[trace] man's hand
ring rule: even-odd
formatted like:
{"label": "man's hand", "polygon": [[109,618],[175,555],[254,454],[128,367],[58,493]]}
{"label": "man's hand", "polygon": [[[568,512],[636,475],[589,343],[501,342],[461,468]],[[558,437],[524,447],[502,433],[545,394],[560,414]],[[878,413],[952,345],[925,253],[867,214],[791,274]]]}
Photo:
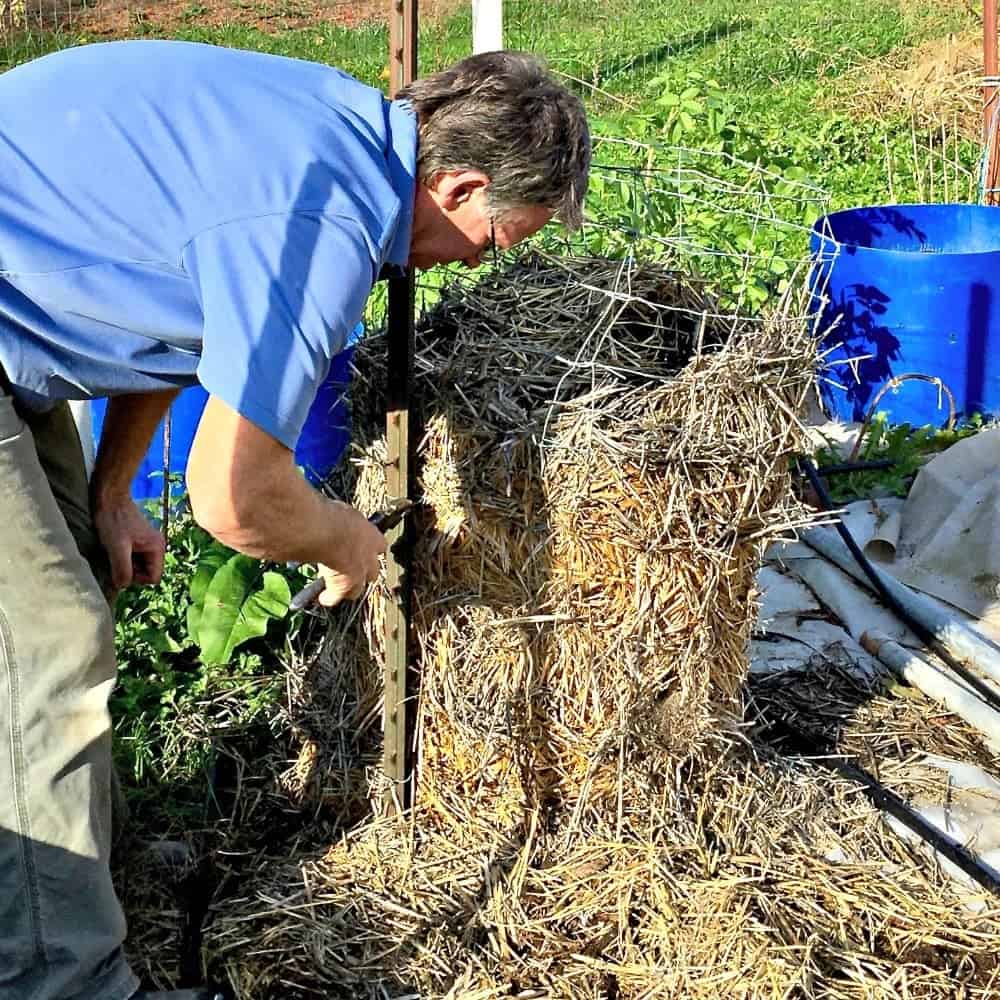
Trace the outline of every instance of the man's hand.
{"label": "man's hand", "polygon": [[319,571],[326,581],[325,588],[318,597],[318,603],[326,607],[332,607],[346,599],[353,600],[362,596],[368,584],[377,579],[380,571],[379,557],[386,551],[385,535],[354,508],[338,501],[333,501],[339,515],[349,526],[349,544],[344,546],[343,558],[338,559],[336,566],[319,565]]}
{"label": "man's hand", "polygon": [[116,591],[135,583],[148,585],[160,583],[164,563],[165,541],[162,535],[146,518],[130,498],[124,498],[117,502],[96,507],[94,511],[94,521],[98,536],[109,557],[112,585]]}
{"label": "man's hand", "polygon": [[91,508],[97,534],[108,555],[111,571],[111,585],[116,591],[133,583],[156,584],[162,577],[165,549],[164,539],[146,519],[131,499],[130,484],[155,430],[179,390],[113,396],[109,401],[94,470],[90,480]]}

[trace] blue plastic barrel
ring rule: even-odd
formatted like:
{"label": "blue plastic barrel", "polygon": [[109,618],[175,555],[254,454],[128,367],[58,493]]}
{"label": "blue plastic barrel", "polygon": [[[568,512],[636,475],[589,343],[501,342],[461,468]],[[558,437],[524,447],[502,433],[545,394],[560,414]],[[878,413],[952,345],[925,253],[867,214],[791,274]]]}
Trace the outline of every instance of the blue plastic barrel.
{"label": "blue plastic barrel", "polygon": [[[338,464],[350,441],[350,419],[347,399],[351,378],[351,365],[356,344],[364,332],[363,324],[358,324],[344,349],[332,359],[330,369],[312,404],[295,450],[295,462],[303,468],[307,479],[314,484],[321,483]],[[185,473],[192,442],[209,395],[199,384],[182,390],[171,407],[171,423],[169,468],[171,473]],[[161,497],[163,488],[164,448],[163,424],[157,430],[132,484],[132,497],[139,501]],[[101,399],[92,402],[94,442],[99,442],[108,401]],[[183,490],[178,484],[173,491],[177,495]]]}
{"label": "blue plastic barrel", "polygon": [[1000,410],[1000,229],[1000,207],[956,204],[863,207],[830,214],[816,222],[811,236],[813,302],[822,310],[818,325],[825,355],[825,369],[821,374],[821,396],[830,415],[845,421],[861,421],[880,390],[894,379],[901,379],[878,400],[877,410],[886,412],[891,423],[942,424],[949,414],[947,395],[938,384],[900,377],[916,373],[940,380],[953,396],[958,414],[991,413]]}

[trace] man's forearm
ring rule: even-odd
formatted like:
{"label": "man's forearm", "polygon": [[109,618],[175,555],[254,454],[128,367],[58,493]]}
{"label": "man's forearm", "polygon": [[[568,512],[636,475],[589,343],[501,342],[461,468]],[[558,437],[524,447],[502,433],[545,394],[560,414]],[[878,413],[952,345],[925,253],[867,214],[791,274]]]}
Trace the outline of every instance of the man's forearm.
{"label": "man's forearm", "polygon": [[225,544],[254,557],[280,561],[322,562],[335,567],[351,562],[355,551],[381,550],[383,542],[380,534],[358,510],[321,496],[295,469],[291,451],[216,397],[209,398],[187,462],[187,481],[192,511],[198,523]]}
{"label": "man's forearm", "polygon": [[[264,467],[251,477],[245,476],[246,469],[240,469],[231,481],[231,492],[227,498],[223,489],[217,491],[218,506],[226,512],[207,521],[208,530],[226,544],[251,556],[278,561],[333,561],[336,554],[352,544],[351,521],[361,518],[358,512],[340,503],[328,499],[308,484],[289,461],[285,469],[278,466]],[[194,504],[197,520],[204,507]]]}
{"label": "man's forearm", "polygon": [[96,509],[130,496],[130,486],[156,429],[179,390],[166,390],[159,392],[139,393],[116,396],[109,399],[91,484],[91,504]]}

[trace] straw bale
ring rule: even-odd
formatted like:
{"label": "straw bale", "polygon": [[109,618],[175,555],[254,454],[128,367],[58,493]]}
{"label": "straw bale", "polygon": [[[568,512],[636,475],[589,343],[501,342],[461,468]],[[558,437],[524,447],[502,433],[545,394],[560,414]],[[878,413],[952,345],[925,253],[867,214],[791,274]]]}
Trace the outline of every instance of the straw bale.
{"label": "straw bale", "polygon": [[[789,309],[758,323],[720,315],[708,292],[660,268],[622,262],[528,258],[504,274],[448,289],[425,318],[418,347],[418,388],[424,416],[414,584],[414,625],[419,673],[416,803],[404,817],[375,814],[322,851],[274,859],[217,912],[206,941],[211,958],[225,967],[240,997],[607,1000],[757,998],[983,1000],[1000,987],[998,913],[994,905],[973,914],[934,864],[890,835],[876,812],[851,784],[782,756],[781,720],[808,714],[811,693],[792,682],[752,685],[752,728],[742,721],[754,577],[765,542],[807,516],[792,500],[787,461],[800,444],[797,416],[814,360],[807,325]],[[336,685],[355,679],[362,746],[370,747],[378,725],[371,712],[384,654],[378,638],[387,594],[377,587],[359,612],[338,611],[333,656],[347,667],[332,680],[325,705],[347,703]],[[817,701],[829,746],[849,737],[846,719],[873,697],[824,671]],[[366,510],[381,503],[385,453],[377,426],[367,426],[355,461],[355,501]],[[359,368],[377,371],[380,344],[370,343]],[[359,399],[354,414],[379,410]]]}
{"label": "straw bale", "polygon": [[[438,996],[454,988],[456,970],[473,969],[475,989],[511,994],[507,961],[531,916],[512,887],[532,884],[549,838],[603,828],[607,844],[619,843],[605,817],[630,810],[634,781],[672,774],[699,750],[719,717],[739,714],[754,574],[764,540],[790,523],[787,459],[799,442],[795,416],[808,384],[814,355],[804,322],[786,313],[757,323],[722,314],[706,289],[661,267],[619,261],[532,256],[482,281],[451,286],[424,319],[418,354],[418,396],[424,401],[414,600],[420,679],[417,803],[405,825],[382,818],[335,847],[306,878],[313,894],[341,885],[364,932],[342,953],[323,950],[312,971],[315,981],[352,988],[374,968],[394,967]],[[379,636],[386,594],[377,588],[350,627],[335,629],[339,674],[330,677],[325,712],[345,703],[339,687],[353,677],[363,693],[351,696],[371,734],[382,652]],[[548,935],[532,977],[567,995],[591,995],[596,973],[584,963],[564,983],[564,938]],[[362,507],[378,506],[384,451],[374,428],[361,426],[355,500]],[[324,751],[313,737],[292,772],[296,788],[307,770],[320,798],[344,793],[334,765],[315,775]],[[483,893],[501,931],[492,944],[468,926],[452,941],[439,925],[453,925]],[[368,401],[355,399],[355,416],[376,412],[379,343],[372,343],[358,365],[372,380]],[[238,942],[243,919],[226,915],[217,930],[218,953],[247,955]],[[332,762],[351,749],[341,742],[326,753]]]}
{"label": "straw bale", "polygon": [[[737,713],[748,625],[747,602],[762,537],[777,526],[771,504],[789,493],[783,459],[795,445],[794,420],[761,421],[761,402],[772,416],[783,392],[803,390],[811,354],[783,343],[787,329],[737,330],[703,291],[658,268],[623,267],[620,262],[528,259],[503,278],[459,289],[439,304],[425,323],[430,346],[421,353],[421,384],[432,411],[423,440],[422,497],[431,513],[418,556],[421,594],[421,793],[459,797],[453,808],[470,809],[469,790],[476,787],[498,826],[504,829],[525,801],[554,809],[610,786],[595,774],[595,764],[620,737],[625,719],[631,736],[690,755],[717,712]],[[754,366],[772,363],[777,377],[753,379]],[[718,386],[733,388],[723,402]]]}
{"label": "straw bale", "polygon": [[[820,1000],[985,1000],[1000,990],[1000,913],[991,899],[974,914],[930,858],[898,841],[854,785],[781,754],[802,753],[783,737],[782,720],[812,719],[827,753],[842,745],[862,752],[870,728],[886,732],[877,749],[885,756],[930,713],[913,699],[882,699],[826,664],[815,674],[752,683],[750,721],[740,724],[755,571],[765,541],[805,516],[790,499],[786,457],[798,447],[797,411],[813,360],[806,325],[787,312],[758,325],[719,316],[708,294],[662,271],[617,262],[532,260],[476,285],[449,289],[425,322],[417,357],[424,421],[413,614],[420,672],[416,799],[405,817],[376,814],[322,851],[272,860],[218,913],[206,940],[210,956],[227,969],[240,997],[610,1000],[816,998]],[[386,592],[376,588],[359,613],[341,611],[332,630],[339,662],[364,659],[338,677],[360,685],[358,727],[372,739]],[[355,459],[355,501],[366,510],[383,502],[384,446],[370,425]],[[369,345],[364,371],[378,369],[378,345]],[[968,738],[950,724],[954,747]]]}

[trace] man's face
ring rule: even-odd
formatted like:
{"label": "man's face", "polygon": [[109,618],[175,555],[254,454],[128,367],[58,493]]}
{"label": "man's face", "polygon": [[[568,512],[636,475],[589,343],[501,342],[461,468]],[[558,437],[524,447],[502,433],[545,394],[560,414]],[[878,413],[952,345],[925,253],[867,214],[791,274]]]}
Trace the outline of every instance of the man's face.
{"label": "man's face", "polygon": [[430,186],[419,185],[414,212],[414,227],[408,264],[412,268],[426,269],[434,265],[461,261],[473,269],[489,257],[494,237],[497,249],[506,250],[540,230],[554,216],[551,210],[538,206],[529,206],[505,213],[503,220],[493,220],[488,209],[486,195],[489,179],[476,171],[442,173]]}

